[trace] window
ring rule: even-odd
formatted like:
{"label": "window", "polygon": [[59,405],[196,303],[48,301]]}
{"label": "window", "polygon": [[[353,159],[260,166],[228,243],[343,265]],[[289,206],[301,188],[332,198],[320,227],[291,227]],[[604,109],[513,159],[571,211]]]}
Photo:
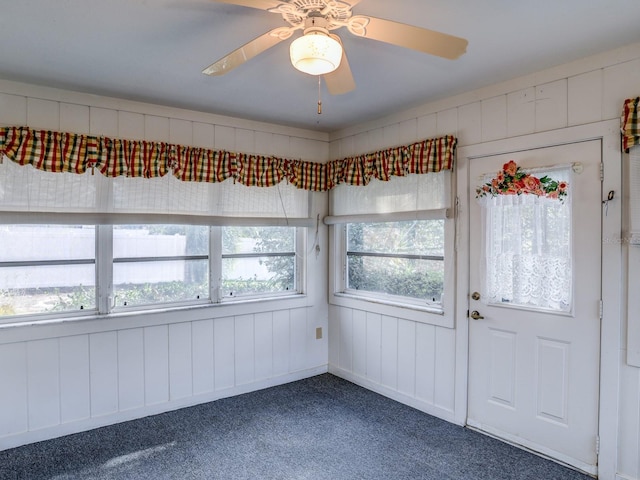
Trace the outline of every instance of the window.
{"label": "window", "polygon": [[[526,195],[500,195],[484,199],[486,243],[484,250],[484,270],[482,290],[484,300],[495,305],[506,305],[570,313],[572,305],[572,221],[570,200],[562,200]],[[552,170],[542,169],[533,170],[538,177],[550,176],[559,181],[568,181],[572,171],[568,168],[556,168]]]}
{"label": "window", "polygon": [[172,175],[152,178],[66,173],[50,173],[10,161],[0,162],[0,322],[14,322],[17,315],[25,319],[37,314],[52,317],[62,312],[67,316],[80,316],[156,308],[227,303],[295,295],[303,292],[305,238],[308,227],[315,224],[310,217],[309,192],[285,181],[271,187],[249,187],[230,179],[223,181],[183,181]]}
{"label": "window", "polygon": [[159,306],[176,306],[215,303],[298,294],[302,292],[302,262],[305,228],[291,227],[215,227],[192,225],[137,224],[133,225],[0,225],[0,319],[38,315],[56,316],[63,312],[67,315],[106,314],[115,309],[146,309]]}
{"label": "window", "polygon": [[222,227],[222,280],[221,284],[222,296],[228,298],[260,294],[270,294],[296,291],[296,240],[295,229],[290,227]]}
{"label": "window", "polygon": [[70,225],[0,225],[0,316],[23,315],[80,310],[96,310],[96,290],[95,286],[96,272],[96,230],[95,226]]}
{"label": "window", "polygon": [[[455,225],[449,210],[451,191],[451,175],[448,170],[439,173],[391,178],[388,182],[373,181],[365,187],[340,185],[331,192],[331,215],[324,222],[334,227],[332,237],[334,256],[330,275],[331,303],[355,308],[368,308],[364,302],[386,303],[392,307],[406,307],[402,314],[423,321],[450,326],[453,321],[453,295],[447,293],[453,291],[453,244]],[[441,318],[425,317],[424,310]]]}
{"label": "window", "polygon": [[346,225],[347,246],[346,257],[347,270],[345,292],[362,292],[387,295],[393,297],[406,297],[431,304],[441,305],[444,282],[444,220],[415,221],[352,223]]}
{"label": "window", "polygon": [[148,305],[162,303],[200,300],[209,298],[209,228],[202,226],[174,225],[120,225],[113,228],[113,280],[116,305],[125,306]]}

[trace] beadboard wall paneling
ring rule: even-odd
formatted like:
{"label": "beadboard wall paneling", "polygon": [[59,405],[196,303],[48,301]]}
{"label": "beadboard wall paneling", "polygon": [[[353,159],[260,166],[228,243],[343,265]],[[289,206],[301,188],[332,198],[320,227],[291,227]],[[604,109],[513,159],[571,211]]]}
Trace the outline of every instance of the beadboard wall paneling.
{"label": "beadboard wall paneling", "polygon": [[[618,472],[621,472],[627,480],[640,478],[640,428],[638,427],[640,424],[640,368],[625,366],[622,369],[620,383],[620,409],[619,414],[621,421],[619,423],[619,437],[620,453],[618,459]],[[626,358],[624,352],[621,355],[621,363],[625,363]]]}
{"label": "beadboard wall paneling", "polygon": [[[444,134],[457,135],[459,147],[513,139],[541,132],[562,132],[572,127],[619,119],[624,99],[640,95],[640,44],[611,52],[421,106],[332,133],[329,150],[333,158],[377,150],[383,132],[400,130],[399,137],[406,144]],[[336,374],[445,419],[465,419],[464,403],[455,400],[466,397],[465,359],[459,355],[467,348],[457,342],[466,342],[465,332],[459,328],[467,319],[458,313],[456,331],[423,324],[413,324],[406,319],[380,316],[373,305],[365,313],[332,305],[330,312],[329,370]],[[611,409],[601,419],[601,430],[605,435],[602,447],[608,458],[601,458],[600,477],[610,480],[640,480],[640,369],[626,364],[626,338],[615,347],[604,346],[603,355],[616,355],[616,348],[621,358],[615,372],[601,372],[605,379],[620,376],[618,393],[619,411]],[[616,423],[617,437],[611,433],[611,423]],[[619,321],[623,326],[628,320],[623,314]],[[617,278],[623,278],[626,272],[618,272]],[[459,276],[465,267],[459,264]],[[607,366],[617,362],[606,360]],[[616,192],[623,187],[614,185]]]}
{"label": "beadboard wall paneling", "polygon": [[[326,226],[320,225],[318,235],[319,253],[310,255],[307,261],[307,293],[305,299],[206,308],[172,313],[164,312],[33,326],[2,327],[0,334],[0,450],[10,447],[229,396],[326,372],[328,336],[325,286],[327,281]],[[240,122],[194,112],[191,121],[189,112],[83,95],[0,81],[0,124],[102,135],[132,139],[142,139],[323,162],[328,158],[328,143],[313,132],[278,127],[264,130],[256,129],[257,122]],[[311,215],[326,215],[327,195],[311,194]],[[316,232],[309,228],[308,241],[310,247],[316,239]],[[323,338],[315,339],[316,328],[323,328]]]}
{"label": "beadboard wall paneling", "polygon": [[[2,91],[2,82],[0,82],[0,126],[26,125],[36,129],[57,130],[130,139],[142,139],[152,141],[159,141],[249,153],[278,156],[311,161],[326,161],[329,156],[329,146],[327,141],[317,139],[314,132],[309,132],[308,138],[301,137],[299,131],[292,129],[292,135],[288,135],[226,125],[192,121],[168,116],[153,115],[131,110],[121,110],[98,106],[69,103],[36,97],[24,96]],[[48,91],[40,87],[33,87],[38,96],[43,94],[39,90]]]}
{"label": "beadboard wall paneling", "polygon": [[[351,381],[453,422],[464,414],[460,398],[465,396],[466,372],[460,355],[464,316],[459,311],[455,330],[380,314],[373,305],[368,311],[326,305],[327,233],[322,226],[320,257],[309,256],[309,276],[314,308],[277,309],[214,318],[210,316],[161,324],[88,333],[64,330],[65,334],[29,340],[0,343],[0,448],[147,414],[274,384],[327,369]],[[620,118],[623,99],[640,95],[640,51],[638,44],[417,107],[385,118],[368,121],[322,138],[276,127],[260,128],[256,123],[180,111],[153,106],[143,107],[120,100],[102,99],[0,81],[0,124],[29,126],[133,138],[153,138],[167,141],[191,137],[194,145],[231,150],[241,147],[260,153],[323,161],[386,148],[386,142],[410,143],[443,134],[456,134],[461,147]],[[618,411],[610,414],[617,417],[618,440],[615,463],[607,458],[600,477],[609,480],[640,480],[640,369],[626,365],[625,338],[619,345],[619,368]],[[49,374],[59,383],[54,395],[39,396],[29,386]],[[313,193],[314,205],[323,205],[313,213],[326,210],[326,196]],[[186,372],[188,352],[192,356],[189,380],[175,378],[176,372]],[[315,340],[315,327],[323,327],[323,340]],[[186,395],[190,386],[192,395],[171,400],[171,395]],[[93,404],[93,395],[103,394],[107,396]],[[57,367],[47,362],[57,355]],[[95,383],[104,376],[105,386]],[[134,351],[120,352],[120,346]],[[142,374],[144,386],[138,384]]]}
{"label": "beadboard wall paneling", "polygon": [[408,404],[428,413],[453,421],[454,417],[455,363],[455,330],[413,321],[345,307],[331,306],[329,327],[330,331],[329,371],[380,393]]}
{"label": "beadboard wall paneling", "polygon": [[[315,339],[315,323],[308,318],[309,309],[296,309],[292,315],[287,311],[192,321],[149,327],[12,343],[0,344],[0,381],[3,393],[0,397],[0,450],[34,441],[115,422],[190,405],[285,382],[326,371],[325,357],[315,345],[325,343]],[[275,329],[273,320],[276,313],[281,319]],[[308,350],[316,355],[304,355]]]}

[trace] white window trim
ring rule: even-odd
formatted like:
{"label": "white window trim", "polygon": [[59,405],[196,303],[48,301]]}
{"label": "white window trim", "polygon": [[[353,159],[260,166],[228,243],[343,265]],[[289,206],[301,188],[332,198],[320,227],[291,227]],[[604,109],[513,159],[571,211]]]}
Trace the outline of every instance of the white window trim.
{"label": "white window trim", "polygon": [[[156,313],[160,311],[187,311],[204,308],[215,308],[222,316],[232,305],[234,314],[238,314],[238,308],[254,314],[265,309],[258,306],[267,302],[278,301],[278,310],[309,306],[306,293],[306,245],[307,229],[299,227],[309,225],[313,221],[305,219],[304,225],[280,225],[266,224],[270,226],[287,226],[296,227],[296,243],[295,248],[296,264],[296,290],[291,292],[280,292],[267,294],[245,295],[232,298],[221,298],[220,289],[222,274],[222,231],[221,227],[209,227],[209,277],[210,299],[181,301],[124,307],[115,305],[113,293],[113,224],[96,224],[95,247],[96,277],[96,306],[89,314],[86,310],[40,313],[0,317],[0,328],[30,325],[58,323],[79,320],[100,320],[132,315],[140,315]],[[86,220],[85,215],[67,214],[42,214],[21,216],[21,221],[12,222],[20,214],[10,214],[2,213],[0,217],[0,224],[53,224],[84,224],[76,220]],[[162,222],[156,221],[151,223],[170,224],[171,216],[163,216],[168,221]],[[239,218],[239,225],[245,225],[246,218]],[[135,223],[131,217],[129,222],[118,223]],[[156,214],[155,219],[159,220],[160,216]],[[263,220],[260,226],[265,225]]]}
{"label": "white window trim", "polygon": [[[28,316],[12,316],[0,321],[0,328],[2,332],[36,326],[45,328],[54,325],[82,323],[82,331],[91,332],[102,332],[106,329],[131,328],[171,324],[176,322],[176,313],[179,313],[181,321],[192,321],[214,318],[255,314],[259,313],[313,307],[308,296],[303,293],[284,299],[280,297],[273,297],[258,300],[254,299],[235,303],[192,305],[178,307],[165,305],[139,310],[130,310],[114,312],[107,314],[93,314],[87,315],[86,311],[70,312],[60,312],[56,317],[49,314],[39,314]],[[68,331],[73,332],[78,332],[77,327],[69,327],[74,329]]]}
{"label": "white window trim", "polygon": [[[222,227],[212,227],[212,231],[210,237],[210,272],[212,272],[210,282],[212,303],[226,304],[239,303],[248,301],[274,299],[278,299],[301,295],[305,293],[306,283],[306,236],[307,231],[303,228],[296,228],[295,233],[295,244],[294,248],[295,260],[294,266],[295,270],[294,291],[288,291],[267,293],[245,294],[234,296],[226,296],[222,294],[220,286],[222,282],[222,255],[213,255],[213,252],[222,252]],[[267,225],[270,226],[283,226],[281,225]]]}
{"label": "white window trim", "polygon": [[235,217],[196,215],[162,214],[132,214],[110,213],[71,213],[49,212],[0,212],[0,223],[5,224],[61,224],[106,225],[155,224],[180,225],[229,226],[274,226],[311,227],[315,226],[315,220],[307,218],[255,217]]}
{"label": "white window trim", "polygon": [[336,216],[328,216],[323,219],[324,225],[334,225],[350,223],[379,222],[392,222],[420,220],[446,219],[451,217],[451,213],[450,209],[442,208],[444,209],[425,210],[402,212],[395,213],[377,214],[340,215]]}
{"label": "white window trim", "polygon": [[113,225],[97,225],[96,244],[96,275],[97,315],[105,315],[111,313],[114,304],[113,291]]}
{"label": "white window trim", "polygon": [[[329,227],[330,242],[329,251],[330,260],[329,273],[329,303],[333,305],[368,311],[374,311],[380,314],[450,328],[454,328],[455,288],[455,219],[451,217],[449,209],[434,210],[430,219],[445,217],[445,247],[444,252],[445,272],[443,289],[444,293],[441,306],[437,307],[417,303],[401,297],[364,295],[357,295],[345,291],[346,265],[346,242],[345,223],[339,222],[333,222]],[[384,216],[368,215],[366,221],[387,221]]]}

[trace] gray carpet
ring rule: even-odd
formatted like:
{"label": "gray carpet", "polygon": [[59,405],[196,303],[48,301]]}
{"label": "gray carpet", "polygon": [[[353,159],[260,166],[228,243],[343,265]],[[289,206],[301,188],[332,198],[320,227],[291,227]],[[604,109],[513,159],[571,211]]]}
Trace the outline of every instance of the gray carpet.
{"label": "gray carpet", "polygon": [[297,382],[210,403],[0,452],[0,480],[170,479],[189,480],[212,479],[302,479],[321,480],[376,479],[481,480],[486,479],[585,480],[589,477],[470,430],[448,423],[386,398],[331,375],[327,374]]}

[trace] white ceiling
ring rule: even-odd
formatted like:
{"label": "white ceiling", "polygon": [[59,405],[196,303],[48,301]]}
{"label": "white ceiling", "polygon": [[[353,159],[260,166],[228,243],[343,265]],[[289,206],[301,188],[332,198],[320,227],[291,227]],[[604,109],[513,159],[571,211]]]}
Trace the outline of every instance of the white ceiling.
{"label": "white ceiling", "polygon": [[316,114],[318,90],[317,78],[296,71],[288,61],[289,39],[223,76],[213,78],[200,73],[204,67],[270,29],[286,25],[280,15],[256,9],[201,0],[15,0],[2,2],[0,13],[0,78],[80,91],[329,132],[444,97],[460,93],[640,41],[640,0],[361,0],[352,12],[398,21],[466,38],[470,42],[465,55],[452,61],[354,36],[343,28],[335,31],[342,38],[356,84],[356,91],[331,97],[322,86],[323,114]]}

